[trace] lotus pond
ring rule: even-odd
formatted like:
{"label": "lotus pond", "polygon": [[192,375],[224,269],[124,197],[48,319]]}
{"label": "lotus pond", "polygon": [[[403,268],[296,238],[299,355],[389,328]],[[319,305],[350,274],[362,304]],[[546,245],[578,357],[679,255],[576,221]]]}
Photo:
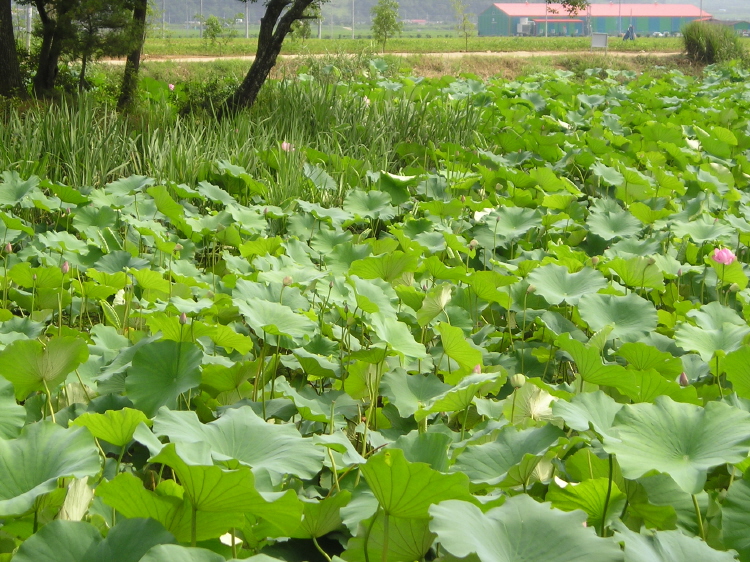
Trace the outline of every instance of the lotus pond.
{"label": "lotus pond", "polygon": [[[750,233],[750,80],[740,68],[722,67],[695,78],[672,72],[659,77],[595,69],[582,82],[563,72],[509,82],[456,79],[431,82],[431,95],[420,96],[421,82],[403,77],[336,86],[371,108],[394,104],[464,106],[481,114],[481,145],[400,142],[392,148],[402,165],[396,170],[368,169],[363,160],[326,153],[289,138],[257,152],[268,174],[258,178],[228,154],[202,182],[176,183],[135,174],[96,186],[72,185],[6,170],[0,183],[2,302],[0,313],[0,559],[21,562],[285,561],[409,562],[422,560],[500,562],[750,560],[750,290],[748,284]],[[293,174],[315,197],[268,202],[274,178]]]}

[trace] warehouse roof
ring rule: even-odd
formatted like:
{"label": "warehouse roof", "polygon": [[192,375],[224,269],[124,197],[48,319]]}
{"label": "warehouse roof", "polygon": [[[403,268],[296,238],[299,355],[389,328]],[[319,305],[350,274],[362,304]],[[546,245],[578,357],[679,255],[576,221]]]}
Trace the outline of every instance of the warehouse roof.
{"label": "warehouse roof", "polygon": [[[630,4],[610,2],[603,4],[590,4],[590,12],[592,17],[615,17],[619,16],[648,17],[670,17],[711,18],[710,14],[691,4]],[[544,17],[546,4],[542,3],[514,2],[516,3],[494,3],[495,7],[512,17]],[[547,16],[568,15],[567,10],[560,4],[550,4]],[[585,16],[586,11],[580,11],[572,15]]]}

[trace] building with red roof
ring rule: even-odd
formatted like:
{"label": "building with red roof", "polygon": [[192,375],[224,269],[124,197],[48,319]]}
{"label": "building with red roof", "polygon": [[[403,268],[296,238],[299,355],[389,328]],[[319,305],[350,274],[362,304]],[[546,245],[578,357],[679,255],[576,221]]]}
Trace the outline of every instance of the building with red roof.
{"label": "building with red roof", "polygon": [[708,20],[712,15],[691,4],[660,4],[655,2],[644,4],[623,3],[618,1],[603,3],[592,3],[586,10],[570,13],[560,4],[547,4],[543,1],[535,2],[494,3],[478,16],[478,32],[480,36],[545,35],[545,27],[548,35],[586,35],[592,32],[601,32],[616,36],[626,31],[629,26],[633,25],[637,35],[652,35],[656,33],[675,33],[680,31],[684,25],[695,20]]}

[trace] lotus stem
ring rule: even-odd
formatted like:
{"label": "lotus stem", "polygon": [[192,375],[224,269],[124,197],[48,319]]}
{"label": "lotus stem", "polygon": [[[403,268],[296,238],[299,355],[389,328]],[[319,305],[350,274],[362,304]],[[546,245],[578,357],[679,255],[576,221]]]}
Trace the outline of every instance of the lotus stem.
{"label": "lotus stem", "polygon": [[366,530],[363,542],[363,547],[365,562],[370,562],[368,548],[369,550],[369,540],[372,529],[377,518],[380,513],[380,506],[379,505],[369,525]]}
{"label": "lotus stem", "polygon": [[51,395],[49,387],[46,380],[43,379],[43,382],[46,393],[47,399],[47,405],[49,409],[50,415],[53,422],[54,423],[56,423],[55,415],[51,402]]}
{"label": "lotus stem", "polygon": [[606,527],[607,513],[608,507],[611,497],[612,486],[613,478],[613,455],[609,453],[609,466],[608,485],[607,492],[605,498],[604,507],[602,517],[600,537],[605,537]]}
{"label": "lotus stem", "polygon": [[696,495],[692,494],[691,496],[695,511],[699,530],[699,534],[702,539],[706,542],[706,534],[703,521],[702,519],[701,512]]}
{"label": "lotus stem", "polygon": [[191,546],[196,548],[197,538],[197,508],[194,504],[192,507],[191,528]]}
{"label": "lotus stem", "polygon": [[[327,561],[328,562],[332,562],[332,560],[330,556],[321,548],[318,542],[316,537],[312,536],[312,540],[316,548],[320,553]],[[234,557],[234,552],[233,555]]]}
{"label": "lotus stem", "polygon": [[389,515],[387,511],[384,514],[384,527],[383,542],[382,559],[381,557],[382,562],[387,562],[388,558],[387,557],[388,553],[389,539]]}

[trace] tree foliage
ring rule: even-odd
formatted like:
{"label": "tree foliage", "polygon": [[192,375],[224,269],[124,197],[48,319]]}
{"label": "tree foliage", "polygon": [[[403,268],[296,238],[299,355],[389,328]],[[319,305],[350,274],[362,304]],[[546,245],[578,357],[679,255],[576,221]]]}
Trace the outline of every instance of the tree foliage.
{"label": "tree foliage", "polygon": [[382,43],[383,52],[385,49],[387,39],[394,36],[402,31],[403,24],[399,17],[399,3],[395,0],[379,0],[377,4],[372,8],[371,12],[373,17],[372,22],[372,32],[375,39]]}
{"label": "tree foliage", "polygon": [[476,26],[472,20],[475,15],[467,12],[468,6],[467,2],[464,0],[451,0],[456,19],[456,27],[459,37],[463,37],[465,40],[465,51],[468,51],[468,43],[469,37],[474,36],[476,30]]}

